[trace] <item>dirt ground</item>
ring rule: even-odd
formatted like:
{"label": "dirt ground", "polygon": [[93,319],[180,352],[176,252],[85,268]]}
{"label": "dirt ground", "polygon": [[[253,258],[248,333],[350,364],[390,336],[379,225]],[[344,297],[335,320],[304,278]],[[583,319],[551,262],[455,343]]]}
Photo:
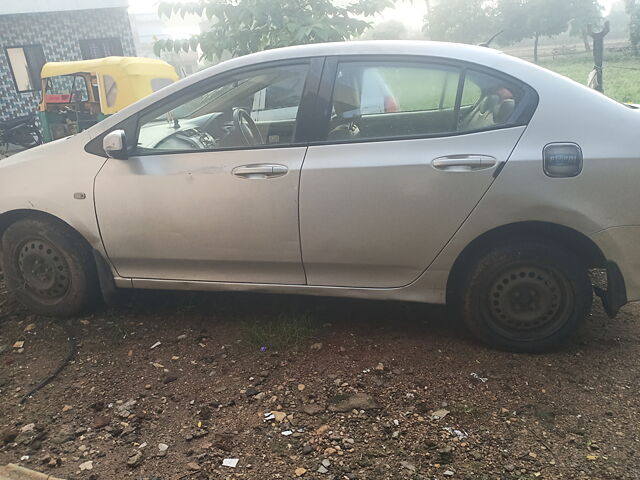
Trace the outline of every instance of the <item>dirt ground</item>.
{"label": "dirt ground", "polygon": [[[640,477],[640,421],[640,306],[631,304],[612,322],[597,305],[577,340],[562,350],[543,355],[520,355],[494,351],[473,342],[442,307],[405,304],[258,295],[137,292],[121,307],[105,308],[66,323],[9,311],[0,285],[0,370],[0,464],[12,462],[65,479],[308,479],[631,479]],[[19,400],[64,360],[68,347],[64,324],[77,339],[77,356],[54,381],[19,406]],[[222,465],[225,459],[239,459],[235,467]]]}

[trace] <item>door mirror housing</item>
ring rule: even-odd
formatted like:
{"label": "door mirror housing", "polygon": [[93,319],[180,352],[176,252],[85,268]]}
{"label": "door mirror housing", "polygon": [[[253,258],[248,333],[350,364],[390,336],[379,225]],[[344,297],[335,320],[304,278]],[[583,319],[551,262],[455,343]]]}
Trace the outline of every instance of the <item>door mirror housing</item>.
{"label": "door mirror housing", "polygon": [[115,130],[107,134],[103,139],[103,148],[108,157],[119,159],[127,159],[128,155],[125,131],[120,129],[119,130]]}

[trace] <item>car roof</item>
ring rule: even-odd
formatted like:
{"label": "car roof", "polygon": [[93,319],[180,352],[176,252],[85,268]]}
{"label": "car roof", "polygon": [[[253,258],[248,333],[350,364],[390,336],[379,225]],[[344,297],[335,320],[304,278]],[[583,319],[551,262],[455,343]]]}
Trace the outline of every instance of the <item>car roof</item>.
{"label": "car roof", "polygon": [[224,62],[218,65],[229,65],[235,62],[239,66],[243,64],[249,64],[291,59],[338,55],[413,55],[439,57],[470,61],[478,63],[494,60],[508,56],[497,50],[484,47],[446,42],[395,40],[372,40],[370,41],[356,41],[325,43],[294,46],[268,50],[240,57]]}

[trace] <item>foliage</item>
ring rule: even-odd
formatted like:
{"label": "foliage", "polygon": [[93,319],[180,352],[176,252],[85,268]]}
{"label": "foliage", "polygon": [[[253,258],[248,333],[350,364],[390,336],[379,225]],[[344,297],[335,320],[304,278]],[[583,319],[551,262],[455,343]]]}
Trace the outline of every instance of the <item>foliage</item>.
{"label": "foliage", "polygon": [[280,350],[294,348],[298,347],[317,335],[319,329],[311,314],[305,313],[297,314],[281,314],[274,317],[243,322],[241,325],[241,338],[244,345],[255,350]]}
{"label": "foliage", "polygon": [[576,36],[583,36],[588,33],[589,26],[592,26],[597,29],[603,21],[602,14],[603,8],[599,1],[600,0],[571,0],[572,6],[570,12],[571,18],[569,23],[570,27],[570,34]]}
{"label": "foliage", "polygon": [[363,39],[380,40],[397,40],[407,38],[409,33],[406,25],[400,21],[394,20],[390,20],[381,22],[368,29],[363,36]]}
{"label": "foliage", "polygon": [[428,19],[428,30],[431,40],[452,41],[466,43],[479,43],[486,40],[495,33],[494,10],[486,0],[449,0],[431,7]]}
{"label": "foliage", "polygon": [[630,17],[626,11],[624,2],[620,0],[614,4],[607,18],[610,23],[612,36],[617,38],[622,37],[628,38],[629,34],[629,29]]}
{"label": "foliage", "polygon": [[349,2],[335,2],[331,0],[199,0],[178,3],[162,2],[159,6],[160,16],[170,17],[174,15],[197,15],[205,18],[211,23],[208,30],[189,39],[175,41],[170,39],[157,41],[153,49],[158,56],[162,51],[186,51],[201,49],[204,58],[209,60],[220,59],[225,52],[237,56],[268,49],[293,45],[347,40],[360,34],[371,25],[361,18],[370,16],[391,5],[390,0],[353,0]]}
{"label": "foliage", "polygon": [[570,2],[559,2],[555,0],[498,0],[497,7],[499,21],[505,30],[502,40],[517,42],[527,38],[557,35],[566,31],[571,17]]}
{"label": "foliage", "polygon": [[635,52],[638,53],[638,49],[640,48],[640,0],[625,0],[626,10],[630,17],[629,34],[630,32],[630,41]]}
{"label": "foliage", "polygon": [[538,44],[540,37],[559,35],[567,30],[570,22],[574,17],[576,12],[577,0],[560,1],[554,0],[497,0],[497,14],[500,25],[505,29],[500,41],[517,42],[529,38],[534,38],[534,60],[538,62]]}

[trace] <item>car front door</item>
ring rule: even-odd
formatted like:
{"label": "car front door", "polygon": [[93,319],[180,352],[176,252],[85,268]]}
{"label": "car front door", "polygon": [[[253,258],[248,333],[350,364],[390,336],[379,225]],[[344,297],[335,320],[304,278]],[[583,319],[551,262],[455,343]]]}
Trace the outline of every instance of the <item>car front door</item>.
{"label": "car front door", "polygon": [[[95,197],[98,222],[107,254],[120,276],[131,278],[201,281],[299,284],[305,283],[299,241],[298,206],[299,174],[308,147],[301,139],[300,116],[307,98],[316,98],[311,73],[323,63],[316,59],[294,63],[268,65],[232,73],[197,84],[171,96],[141,113],[137,120],[135,149],[127,160],[109,159],[95,180]],[[290,88],[288,98],[289,115],[274,121],[255,121],[252,109],[256,99],[269,87],[277,86],[283,82]]]}
{"label": "car front door", "polygon": [[[410,284],[421,275],[476,206],[514,149],[528,122],[535,93],[515,80],[497,74],[450,63],[436,63],[424,61],[365,58],[361,59],[328,59],[320,95],[325,101],[325,135],[310,147],[302,170],[300,192],[301,244],[308,284],[353,287],[400,287]],[[375,91],[388,98],[374,99]],[[370,82],[383,83],[374,88]]]}

